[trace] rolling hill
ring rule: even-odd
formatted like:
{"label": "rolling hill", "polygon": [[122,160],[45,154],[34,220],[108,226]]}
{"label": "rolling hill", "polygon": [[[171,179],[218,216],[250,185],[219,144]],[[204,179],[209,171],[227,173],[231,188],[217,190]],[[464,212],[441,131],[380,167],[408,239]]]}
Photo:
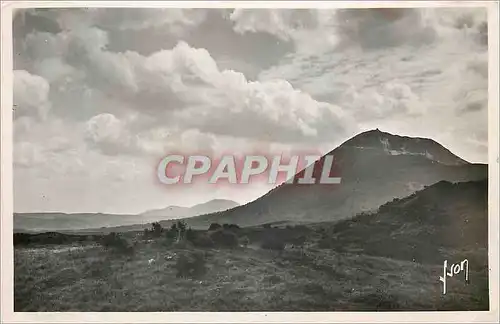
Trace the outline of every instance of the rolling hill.
{"label": "rolling hill", "polygon": [[72,214],[51,212],[35,213],[14,213],[14,230],[18,232],[62,231],[83,230],[93,228],[124,226],[138,224],[148,224],[159,220],[185,218],[215,212],[221,211],[238,206],[238,203],[230,200],[216,199],[190,207],[171,206],[166,208],[148,211],[138,215],[126,215],[95,213],[76,213]]}

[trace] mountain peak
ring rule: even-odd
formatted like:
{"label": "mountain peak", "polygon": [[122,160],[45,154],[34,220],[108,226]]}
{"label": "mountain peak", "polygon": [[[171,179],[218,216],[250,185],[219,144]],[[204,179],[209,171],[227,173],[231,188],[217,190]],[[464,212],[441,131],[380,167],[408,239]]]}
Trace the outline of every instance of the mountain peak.
{"label": "mountain peak", "polygon": [[389,155],[406,155],[423,156],[430,160],[438,162],[442,164],[451,165],[461,165],[469,163],[458,157],[440,144],[433,140],[428,138],[413,137],[396,135],[382,131],[377,128],[360,133],[342,144],[339,148],[345,148],[349,147],[361,150],[378,150],[384,152]]}

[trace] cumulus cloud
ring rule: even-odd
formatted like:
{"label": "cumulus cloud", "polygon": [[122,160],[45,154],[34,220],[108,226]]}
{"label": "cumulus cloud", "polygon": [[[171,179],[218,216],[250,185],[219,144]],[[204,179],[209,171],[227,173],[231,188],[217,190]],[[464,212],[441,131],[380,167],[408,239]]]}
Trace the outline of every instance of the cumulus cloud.
{"label": "cumulus cloud", "polygon": [[399,116],[417,116],[425,113],[426,108],[419,99],[420,99],[407,84],[395,82],[387,82],[376,87],[358,90],[351,86],[343,93],[339,100],[346,109],[351,109],[354,113],[358,121],[378,119],[390,117],[396,118]]}
{"label": "cumulus cloud", "polygon": [[14,79],[13,83],[14,93],[14,119],[23,116],[35,116],[44,119],[50,108],[50,103],[48,98],[50,87],[49,83],[43,78],[23,70],[14,71]]}
{"label": "cumulus cloud", "polygon": [[[290,83],[282,80],[271,80],[263,82],[248,82],[242,74],[231,71],[225,71],[220,74],[219,82],[215,84],[218,91],[206,96],[200,104],[206,106],[195,109],[187,109],[185,113],[179,114],[181,121],[205,131],[217,134],[271,140],[282,142],[320,141],[324,137],[340,136],[353,128],[352,122],[340,107],[316,101],[308,94],[293,88]],[[207,111],[200,111],[203,107]],[[325,127],[325,123],[329,125]]]}
{"label": "cumulus cloud", "polygon": [[126,152],[134,149],[135,144],[130,134],[126,130],[123,122],[118,119],[113,115],[108,113],[104,113],[93,117],[86,124],[85,134],[86,136],[86,140],[92,144],[94,144],[106,154],[114,154],[122,152]]}
{"label": "cumulus cloud", "polygon": [[109,113],[103,113],[93,117],[86,122],[84,132],[85,140],[91,148],[94,148],[107,155],[118,155],[123,154],[140,156],[159,157],[165,154],[172,154],[172,152],[185,154],[201,152],[208,153],[212,152],[216,141],[215,136],[210,134],[203,133],[196,129],[171,128],[162,126],[149,129],[144,129],[136,131],[132,130],[133,120],[124,121]]}
{"label": "cumulus cloud", "polygon": [[[94,27],[83,30],[65,31],[51,37],[47,43],[39,40],[48,38],[47,34],[31,35],[26,42],[34,56],[42,56],[46,60],[56,53],[75,69],[84,71],[84,85],[125,103],[125,107],[154,116],[154,124],[178,125],[216,134],[255,138],[267,136],[277,141],[299,141],[343,134],[352,124],[339,107],[316,101],[307,94],[295,89],[288,82],[279,79],[262,82],[256,81],[248,81],[243,74],[229,70],[220,70],[215,61],[205,49],[196,49],[183,42],[178,43],[173,49],[158,51],[146,57],[136,52],[115,53],[106,50],[107,34]],[[67,77],[64,65],[60,64],[61,73],[50,75],[53,82],[57,81],[56,76]],[[330,124],[326,128],[318,129],[324,123]],[[41,53],[36,49],[40,46],[45,50]]]}

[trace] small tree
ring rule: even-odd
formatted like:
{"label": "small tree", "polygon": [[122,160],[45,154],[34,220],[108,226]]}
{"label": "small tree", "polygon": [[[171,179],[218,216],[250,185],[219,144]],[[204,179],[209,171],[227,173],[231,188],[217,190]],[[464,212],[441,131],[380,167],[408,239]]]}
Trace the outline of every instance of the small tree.
{"label": "small tree", "polygon": [[184,221],[180,220],[173,224],[172,225],[170,231],[176,233],[176,241],[177,243],[184,239],[186,237],[185,236],[187,225]]}
{"label": "small tree", "polygon": [[153,222],[152,224],[152,228],[151,233],[152,231],[153,236],[158,237],[160,237],[163,231],[163,229],[160,223],[158,222]]}
{"label": "small tree", "polygon": [[186,222],[182,221],[183,220],[178,220],[177,223],[177,227],[181,232],[185,232],[187,228],[187,226]]}

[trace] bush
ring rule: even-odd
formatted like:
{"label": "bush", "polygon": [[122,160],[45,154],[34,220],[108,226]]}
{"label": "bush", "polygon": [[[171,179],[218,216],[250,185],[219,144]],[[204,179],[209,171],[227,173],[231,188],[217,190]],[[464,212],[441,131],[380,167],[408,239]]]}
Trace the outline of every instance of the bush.
{"label": "bush", "polygon": [[229,224],[229,229],[240,229],[240,227],[236,224]]}
{"label": "bush", "polygon": [[190,228],[186,231],[185,239],[191,243],[193,244],[193,246],[205,248],[209,248],[214,247],[214,243],[210,237],[205,233],[196,232]]}
{"label": "bush", "polygon": [[194,246],[202,248],[211,248],[215,246],[215,245],[213,241],[208,235],[204,234],[201,234],[197,235],[189,241],[194,245]]}
{"label": "bush", "polygon": [[240,229],[240,227],[238,225],[234,224],[223,224],[223,229]]}
{"label": "bush", "polygon": [[118,234],[114,232],[112,232],[102,237],[101,244],[106,248],[110,248],[117,252],[129,254],[134,252],[134,249],[132,245],[124,238]]}
{"label": "bush", "polygon": [[208,229],[210,231],[218,230],[219,229],[223,227],[220,224],[216,223],[211,223]]}
{"label": "bush", "polygon": [[155,237],[160,237],[163,231],[163,229],[160,223],[158,222],[154,222],[152,223],[152,227],[151,234]]}
{"label": "bush", "polygon": [[188,253],[183,253],[178,256],[176,264],[177,273],[177,277],[188,278],[198,278],[204,275],[207,269],[206,264],[205,255],[200,252],[186,252]]}
{"label": "bush", "polygon": [[229,248],[237,247],[239,243],[237,235],[229,231],[222,230],[218,230],[210,234],[210,238],[214,243],[217,246]]}

